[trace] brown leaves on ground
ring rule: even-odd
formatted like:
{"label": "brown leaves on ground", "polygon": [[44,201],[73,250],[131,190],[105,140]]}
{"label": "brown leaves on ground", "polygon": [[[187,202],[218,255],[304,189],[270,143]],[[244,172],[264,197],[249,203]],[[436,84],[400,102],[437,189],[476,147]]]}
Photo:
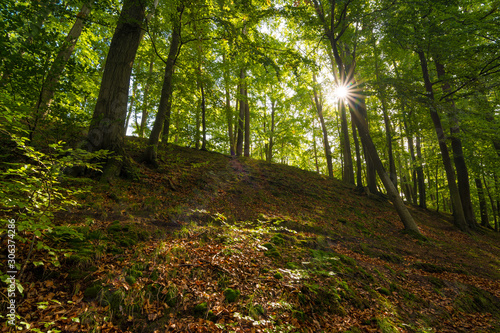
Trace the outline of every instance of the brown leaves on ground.
{"label": "brown leaves on ground", "polygon": [[[86,240],[93,250],[86,260],[68,260],[60,253],[61,267],[53,267],[43,250],[34,250],[32,261],[46,261],[44,266],[29,265],[23,281],[24,294],[18,297],[18,324],[25,329],[59,332],[339,332],[483,332],[499,330],[500,324],[500,254],[498,235],[486,230],[468,235],[454,230],[448,216],[410,207],[426,239],[415,238],[402,232],[402,225],[390,203],[377,196],[366,196],[339,182],[300,169],[243,158],[239,159],[169,145],[160,155],[160,169],[153,170],[142,167],[143,178],[138,182],[116,181],[109,185],[97,185],[80,210],[58,215],[58,224],[74,221],[75,226],[88,226]],[[234,302],[228,302],[224,293],[228,288],[239,293]],[[28,244],[19,244],[20,261],[28,254]],[[111,225],[131,226],[112,234]],[[142,241],[130,235],[146,232],[148,238]],[[0,331],[7,332],[12,329],[2,323]],[[99,238],[87,236],[101,231]],[[140,153],[131,147],[132,155]]]}

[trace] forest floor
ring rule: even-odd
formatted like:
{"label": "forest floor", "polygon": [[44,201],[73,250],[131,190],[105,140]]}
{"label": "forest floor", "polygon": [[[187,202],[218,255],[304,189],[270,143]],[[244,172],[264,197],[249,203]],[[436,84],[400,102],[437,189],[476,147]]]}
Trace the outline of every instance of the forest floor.
{"label": "forest floor", "polygon": [[[142,177],[137,181],[117,179],[107,184],[92,182],[91,192],[77,196],[80,206],[57,214],[55,228],[43,241],[62,251],[55,254],[35,248],[23,279],[23,296],[18,298],[19,327],[36,332],[500,332],[500,234],[484,229],[468,234],[457,231],[451,222],[451,216],[408,206],[425,238],[406,233],[391,203],[382,197],[358,192],[355,188],[315,173],[288,166],[168,145],[159,151],[160,166],[156,170],[137,164]],[[138,158],[145,141],[128,139],[128,152]],[[18,245],[17,253],[22,262],[29,251],[29,243]],[[0,332],[7,332],[10,328],[2,322]],[[6,306],[3,298],[2,315]],[[56,254],[60,265],[53,260]]]}

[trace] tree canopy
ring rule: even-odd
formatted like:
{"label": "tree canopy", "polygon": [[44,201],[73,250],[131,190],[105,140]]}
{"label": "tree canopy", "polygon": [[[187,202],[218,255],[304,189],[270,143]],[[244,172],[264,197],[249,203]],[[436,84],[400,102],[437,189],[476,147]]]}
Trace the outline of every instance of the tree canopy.
{"label": "tree canopy", "polygon": [[[373,193],[387,193],[394,202],[401,200],[423,207],[453,212],[457,228],[467,231],[480,225],[498,229],[500,206],[500,91],[499,7],[496,1],[477,3],[466,0],[442,1],[319,1],[202,0],[152,1],[3,1],[0,10],[2,30],[0,72],[2,127],[6,133],[27,138],[30,145],[39,150],[61,140],[69,147],[86,147],[92,151],[102,149],[112,152],[106,160],[104,176],[128,175],[134,177],[133,164],[122,145],[126,134],[146,138],[149,143],[141,161],[156,165],[158,145],[170,143],[297,166],[343,180]],[[344,88],[344,97],[337,93]]]}

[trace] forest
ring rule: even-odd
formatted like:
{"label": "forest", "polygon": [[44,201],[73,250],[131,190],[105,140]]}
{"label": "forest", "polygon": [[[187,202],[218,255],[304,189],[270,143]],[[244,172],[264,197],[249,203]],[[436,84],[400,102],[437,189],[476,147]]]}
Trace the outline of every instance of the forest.
{"label": "forest", "polygon": [[[498,282],[500,262],[500,1],[458,0],[170,0],[7,0],[0,3],[0,141],[0,204],[2,255],[0,278],[7,287],[0,308],[6,323],[0,330],[123,332],[196,331],[272,332],[347,331],[418,332],[493,331],[500,328]],[[280,302],[244,292],[254,288],[243,271],[257,268],[257,284],[281,295]],[[433,289],[446,311],[433,309]],[[421,294],[413,289],[424,279],[429,289]],[[423,305],[430,312],[416,317],[412,312]],[[440,257],[439,246],[447,249],[450,257]],[[399,306],[401,314],[387,310]],[[475,259],[485,267],[471,265]]]}

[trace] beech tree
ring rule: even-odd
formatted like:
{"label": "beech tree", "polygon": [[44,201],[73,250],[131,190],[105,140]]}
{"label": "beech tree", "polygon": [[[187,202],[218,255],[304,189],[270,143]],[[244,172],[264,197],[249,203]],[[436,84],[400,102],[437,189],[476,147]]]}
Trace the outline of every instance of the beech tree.
{"label": "beech tree", "polygon": [[146,8],[141,0],[125,0],[118,21],[110,46],[102,78],[100,90],[87,137],[89,151],[106,150],[113,152],[115,156],[109,159],[103,175],[103,179],[115,176],[125,167],[124,171],[130,173],[132,170],[124,150],[124,139],[125,133],[124,126],[127,113],[128,92],[132,67],[141,38]]}

